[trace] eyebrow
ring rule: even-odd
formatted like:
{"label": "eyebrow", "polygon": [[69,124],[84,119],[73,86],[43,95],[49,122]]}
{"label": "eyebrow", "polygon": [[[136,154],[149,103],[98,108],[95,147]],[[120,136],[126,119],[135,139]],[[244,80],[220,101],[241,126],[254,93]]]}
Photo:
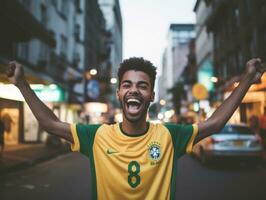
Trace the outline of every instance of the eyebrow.
{"label": "eyebrow", "polygon": [[[150,84],[146,81],[138,81],[137,84],[144,84],[149,86]],[[123,80],[121,83],[121,84],[126,83],[130,83],[131,85],[132,81],[128,80]]]}

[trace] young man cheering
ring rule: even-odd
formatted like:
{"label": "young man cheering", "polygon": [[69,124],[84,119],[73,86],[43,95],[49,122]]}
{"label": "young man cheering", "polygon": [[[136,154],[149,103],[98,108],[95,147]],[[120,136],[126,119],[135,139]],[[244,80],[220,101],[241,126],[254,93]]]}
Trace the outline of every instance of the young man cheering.
{"label": "young man cheering", "polygon": [[54,115],[52,111],[41,102],[30,88],[24,77],[22,66],[14,61],[10,62],[10,66],[7,72],[10,81],[18,87],[32,111],[42,127],[48,132],[63,138],[72,143],[71,147],[73,151],[78,151],[89,157],[91,165],[93,184],[93,199],[175,199],[176,160],[186,153],[191,151],[194,144],[222,128],[236,109],[245,95],[252,83],[257,82],[261,77],[265,70],[261,65],[261,59],[252,59],[246,63],[246,69],[238,86],[209,119],[198,124],[188,125],[173,125],[153,124],[146,121],[146,117],[149,105],[154,99],[154,84],[156,76],[156,69],[152,63],[141,58],[131,58],[122,62],[118,72],[119,82],[119,86],[117,90],[117,97],[121,104],[123,112],[123,122],[112,125],[69,124],[61,121]]}

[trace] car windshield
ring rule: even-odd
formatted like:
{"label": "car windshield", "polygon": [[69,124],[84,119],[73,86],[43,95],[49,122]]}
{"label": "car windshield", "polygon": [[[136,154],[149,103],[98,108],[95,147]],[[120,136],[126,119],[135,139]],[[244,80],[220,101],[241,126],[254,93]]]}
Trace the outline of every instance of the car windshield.
{"label": "car windshield", "polygon": [[253,135],[254,133],[250,128],[242,126],[226,126],[218,133],[221,134],[240,134],[249,135]]}

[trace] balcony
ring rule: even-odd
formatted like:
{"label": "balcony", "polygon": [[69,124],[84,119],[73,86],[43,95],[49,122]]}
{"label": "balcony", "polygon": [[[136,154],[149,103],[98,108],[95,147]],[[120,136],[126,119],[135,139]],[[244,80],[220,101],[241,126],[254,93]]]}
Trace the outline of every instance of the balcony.
{"label": "balcony", "polygon": [[1,38],[6,38],[11,42],[9,43],[16,42],[27,41],[33,38],[38,38],[48,44],[49,46],[54,47],[56,46],[56,42],[54,38],[30,12],[20,3],[16,0],[0,0],[0,18],[1,34]]}

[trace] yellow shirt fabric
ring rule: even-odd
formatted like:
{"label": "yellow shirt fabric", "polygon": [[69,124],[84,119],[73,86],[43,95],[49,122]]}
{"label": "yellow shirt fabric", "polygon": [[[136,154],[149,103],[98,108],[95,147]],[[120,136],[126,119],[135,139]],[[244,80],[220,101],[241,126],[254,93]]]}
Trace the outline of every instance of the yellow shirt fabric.
{"label": "yellow shirt fabric", "polygon": [[165,125],[148,123],[149,127],[146,133],[138,136],[131,136],[124,134],[118,123],[113,125],[93,125],[75,124],[71,125],[72,134],[74,139],[72,146],[72,151],[78,151],[90,158],[90,164],[92,173],[93,185],[93,191],[92,198],[101,200],[118,199],[116,200],[125,199],[175,199],[175,186],[176,160],[185,153],[192,151],[192,146],[198,130],[197,125]]}

